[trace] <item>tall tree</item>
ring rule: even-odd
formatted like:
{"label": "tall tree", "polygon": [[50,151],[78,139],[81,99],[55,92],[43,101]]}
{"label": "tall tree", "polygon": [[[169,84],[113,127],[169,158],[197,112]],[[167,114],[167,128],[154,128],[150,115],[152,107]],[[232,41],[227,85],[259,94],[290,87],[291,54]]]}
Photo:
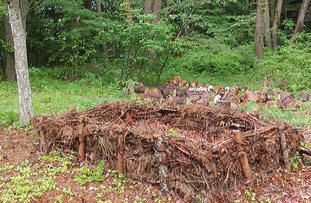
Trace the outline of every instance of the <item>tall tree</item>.
{"label": "tall tree", "polygon": [[125,0],[126,9],[127,13],[127,17],[129,21],[130,25],[132,23],[131,8],[130,4],[130,0]]}
{"label": "tall tree", "polygon": [[[98,1],[96,1],[96,8],[97,12],[101,17],[102,15],[102,7],[100,2]],[[105,41],[104,41],[102,45],[102,48],[103,52],[107,53],[107,45]],[[104,32],[104,28],[102,28],[103,30]]]}
{"label": "tall tree", "polygon": [[158,23],[160,19],[160,15],[162,3],[162,0],[155,0],[154,3],[154,13],[155,19],[154,17],[153,24],[154,24]]}
{"label": "tall tree", "polygon": [[255,55],[258,59],[262,59],[262,45],[261,40],[262,42],[262,0],[258,0],[257,3],[257,9],[256,20],[255,37]]}
{"label": "tall tree", "polygon": [[269,10],[270,5],[268,4],[270,4],[269,0],[265,0],[265,1],[264,5],[265,4],[264,21],[264,30],[265,42],[266,46],[270,48],[271,49],[273,48],[272,43],[270,29],[270,8]]}
{"label": "tall tree", "polygon": [[7,8],[8,8],[9,20],[11,27],[14,45],[15,66],[18,86],[19,104],[19,119],[20,123],[25,124],[29,124],[34,113],[32,103],[31,88],[29,79],[28,66],[27,54],[26,39],[26,33],[23,27],[20,5],[19,4],[19,0],[6,0]]}
{"label": "tall tree", "polygon": [[[6,50],[5,53],[6,59],[5,70],[6,76],[9,81],[16,81],[16,75],[14,57],[14,52],[10,51],[11,50]],[[5,23],[5,39],[6,43],[11,45],[12,47],[13,45],[13,40],[11,28],[9,21],[9,17],[7,16],[5,16],[4,25]]]}
{"label": "tall tree", "polygon": [[283,0],[278,0],[277,3],[275,14],[274,20],[273,23],[272,38],[272,42],[274,49],[277,45],[277,35],[278,23],[280,20],[282,8],[283,2]]}
{"label": "tall tree", "polygon": [[[5,54],[6,56],[6,63],[5,68],[6,76],[9,81],[16,81],[16,76],[15,65],[14,52],[13,52],[6,50]],[[20,0],[20,4],[22,20],[24,30],[26,31],[26,17],[28,13],[30,4],[28,0]],[[13,47],[14,46],[13,41],[12,33],[9,21],[9,17],[7,16],[5,16],[4,25],[5,23],[5,41]]]}
{"label": "tall tree", "polygon": [[294,42],[295,40],[296,34],[301,32],[303,30],[303,26],[305,17],[306,11],[308,7],[310,0],[303,0],[299,13],[297,21],[295,30],[291,39],[291,42]]}
{"label": "tall tree", "polygon": [[[152,1],[150,0],[145,0],[145,2],[144,15],[147,16],[151,14],[151,7]],[[147,19],[145,19],[145,22],[147,23],[150,21]]]}

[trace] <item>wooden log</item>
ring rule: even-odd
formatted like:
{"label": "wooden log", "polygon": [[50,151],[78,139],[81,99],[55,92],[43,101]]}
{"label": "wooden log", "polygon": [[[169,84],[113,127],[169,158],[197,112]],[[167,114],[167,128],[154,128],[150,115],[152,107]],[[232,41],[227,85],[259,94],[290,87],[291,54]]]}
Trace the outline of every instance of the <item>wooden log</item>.
{"label": "wooden log", "polygon": [[44,134],[42,130],[41,130],[37,133],[39,134],[40,144],[40,148],[41,152],[46,153],[47,153],[48,149],[47,142],[45,138]]}
{"label": "wooden log", "polygon": [[87,116],[84,115],[80,116],[79,123],[79,129],[78,134],[79,132],[79,146],[78,151],[79,161],[81,162],[85,160],[85,136],[86,136],[84,131],[85,127],[85,123],[86,117]]}
{"label": "wooden log", "polygon": [[281,146],[282,154],[283,159],[285,168],[287,172],[290,172],[291,170],[291,165],[289,156],[289,152],[287,146],[287,141],[285,133],[284,134],[285,126],[282,124],[281,123],[278,127],[279,130]]}
{"label": "wooden log", "polygon": [[125,170],[124,169],[125,163],[124,159],[125,143],[125,139],[126,135],[124,134],[123,134],[119,136],[118,141],[118,160],[117,164],[118,174],[121,175],[119,174],[124,174]]}
{"label": "wooden log", "polygon": [[236,149],[239,154],[239,159],[243,173],[244,177],[248,180],[250,181],[252,180],[251,169],[250,170],[248,159],[246,154],[244,150],[243,143],[244,145],[243,138],[241,135],[241,132],[237,130],[235,130],[231,133],[233,133],[233,138],[236,143]]}
{"label": "wooden log", "polygon": [[231,101],[222,100],[218,100],[216,104],[217,107],[224,109],[230,109],[231,105]]}
{"label": "wooden log", "polygon": [[166,155],[164,151],[164,147],[162,143],[163,143],[163,138],[161,134],[157,133],[153,135],[154,143],[155,155],[159,164],[159,172],[160,184],[161,188],[165,194],[169,194],[169,190],[166,178],[167,178],[168,169],[167,166],[162,162],[166,159]]}

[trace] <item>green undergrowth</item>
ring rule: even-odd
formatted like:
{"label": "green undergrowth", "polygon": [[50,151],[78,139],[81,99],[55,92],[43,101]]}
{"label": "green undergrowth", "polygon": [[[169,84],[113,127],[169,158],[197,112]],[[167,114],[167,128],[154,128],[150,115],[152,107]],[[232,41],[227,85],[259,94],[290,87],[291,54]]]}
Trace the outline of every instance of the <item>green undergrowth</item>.
{"label": "green undergrowth", "polygon": [[34,198],[42,196],[45,192],[57,189],[57,185],[55,181],[57,175],[61,173],[66,173],[72,164],[71,162],[72,156],[62,157],[58,152],[54,151],[51,155],[41,157],[41,161],[38,163],[31,163],[27,159],[17,165],[12,165],[7,163],[0,167],[0,201],[5,203],[6,202],[30,202]]}
{"label": "green undergrowth", "polygon": [[[62,113],[71,110],[75,105],[78,111],[81,111],[87,109],[97,104],[103,103],[106,100],[110,102],[123,99],[121,92],[116,85],[105,84],[104,78],[97,78],[91,74],[82,78],[77,79],[74,81],[66,81],[59,77],[60,74],[58,70],[49,70],[45,69],[31,68],[29,72],[31,81],[33,102],[34,111],[35,115],[51,115],[54,113]],[[18,95],[16,83],[8,82],[0,82],[0,125],[9,125],[18,121]]]}
{"label": "green undergrowth", "polygon": [[146,185],[147,191],[141,191],[137,189],[137,182],[129,183],[127,177],[123,174],[119,174],[117,170],[112,170],[106,169],[103,161],[100,161],[97,167],[93,170],[85,166],[78,168],[75,163],[73,154],[68,156],[63,156],[59,151],[52,151],[49,155],[41,156],[37,161],[33,162],[26,159],[19,163],[7,163],[0,166],[0,202],[6,203],[9,202],[32,202],[42,198],[46,200],[49,197],[53,198],[54,202],[77,202],[81,194],[88,194],[92,192],[92,200],[98,202],[116,202],[115,200],[126,203],[129,202],[144,202],[144,201],[161,203],[166,202],[172,202],[170,197],[163,201],[154,190]]}
{"label": "green undergrowth", "polygon": [[266,109],[262,107],[257,105],[256,102],[249,102],[249,103],[241,105],[239,108],[240,110],[244,110],[248,112],[253,113],[255,110],[260,112],[260,118],[264,120],[271,121],[281,120],[285,122],[288,122],[289,124],[299,126],[311,128],[311,119],[310,115],[301,113],[311,107],[310,105],[305,106],[298,109],[297,109],[293,107],[288,109],[284,109],[280,108],[275,104],[275,105],[268,109]]}
{"label": "green undergrowth", "polygon": [[[123,85],[129,85],[131,80],[123,82],[121,81],[113,82],[105,77],[91,73],[81,68],[70,80],[70,69],[60,67],[55,69],[37,68],[30,68],[30,74],[32,89],[33,103],[35,115],[50,115],[63,113],[70,110],[75,106],[80,111],[90,108],[97,104],[103,103],[106,100],[110,102],[121,100],[129,101],[131,96],[127,95],[121,90]],[[171,68],[164,73],[162,82],[177,75],[189,82],[196,80],[200,83],[216,85],[231,86],[239,85],[241,87],[247,87],[251,90],[258,90],[262,89],[264,80],[264,75],[277,73],[269,79],[273,90],[281,90],[277,88],[278,81],[282,78],[287,78],[286,90],[291,91],[297,96],[302,92],[310,92],[308,88],[308,81],[302,78],[301,82],[306,88],[298,84],[296,77],[300,73],[294,70],[296,69],[288,64],[294,64],[294,56],[283,58],[276,53],[266,52],[266,57],[271,57],[272,59],[268,58],[259,64],[258,67],[253,67],[246,70],[242,69],[234,73],[226,73],[224,70],[223,74],[211,73],[205,70],[199,71],[181,66],[176,66],[175,69]],[[13,124],[13,127],[18,126],[18,95],[16,83],[4,82],[0,82],[0,125],[9,125]],[[283,120],[289,122],[294,125],[299,125],[307,127],[311,126],[311,121],[310,116],[293,114],[296,109],[283,110],[275,107],[267,110],[263,109],[260,110],[263,119]],[[282,67],[286,67],[290,69],[291,76],[287,73],[283,73],[280,67],[276,68],[274,60],[278,60],[283,63]],[[308,67],[302,60],[295,64],[300,68]],[[295,48],[293,47],[287,51],[289,55],[293,54]],[[286,50],[279,50],[275,52],[283,52]],[[307,109],[300,109],[297,111],[303,111]],[[226,63],[221,61],[216,60],[220,63]],[[304,74],[308,80],[307,73]],[[188,65],[193,63],[188,61]],[[182,58],[180,62],[186,59]],[[247,105],[251,107],[252,103]],[[242,105],[241,109],[245,108]]]}

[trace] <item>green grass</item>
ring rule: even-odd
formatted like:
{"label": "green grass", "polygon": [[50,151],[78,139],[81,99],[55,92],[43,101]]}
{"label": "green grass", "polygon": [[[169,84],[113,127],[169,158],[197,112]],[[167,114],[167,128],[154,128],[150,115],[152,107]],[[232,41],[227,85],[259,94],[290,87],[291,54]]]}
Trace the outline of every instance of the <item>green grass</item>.
{"label": "green grass", "polygon": [[[105,78],[100,78],[93,74],[87,73],[81,74],[79,79],[76,79],[74,82],[61,80],[64,70],[60,68],[56,69],[45,69],[31,68],[30,73],[34,111],[35,115],[50,115],[63,113],[70,110],[75,106],[80,111],[93,107],[94,105],[102,103],[106,100],[110,102],[118,100],[129,100],[130,98],[126,97],[122,97],[122,91],[115,85],[105,83]],[[243,74],[239,74],[232,76],[214,77],[203,73],[199,75],[191,74],[191,72],[181,71],[180,76],[189,82],[195,79],[200,83],[216,85],[233,86],[238,84],[242,87],[246,86],[252,90],[257,90],[262,88],[263,78],[255,72],[247,72]],[[16,83],[2,81],[0,84],[0,125],[8,125],[13,124],[18,126],[18,95]],[[271,120],[282,120],[287,121],[294,125],[299,125],[311,128],[311,118],[307,115],[296,115],[291,112],[297,109],[283,110],[275,107],[267,110],[261,109],[261,118]],[[251,111],[253,103],[250,103],[239,108]],[[169,78],[170,74],[166,74],[163,76]],[[305,110],[304,108],[297,111]]]}
{"label": "green grass", "polygon": [[[309,106],[301,107],[300,109],[296,109],[293,107],[288,109],[284,109],[278,108],[275,104],[274,106],[268,109],[264,109],[263,107],[259,107],[260,117],[260,118],[264,120],[271,121],[282,120],[282,121],[290,123],[292,125],[301,126],[311,128],[311,119],[310,115],[298,115],[294,113],[297,112],[301,112],[305,110],[311,106]],[[257,102],[250,102],[245,104],[244,104],[239,107],[240,110],[244,110],[248,112],[253,113],[256,103]]]}
{"label": "green grass", "polygon": [[[81,111],[89,108],[97,104],[102,103],[106,100],[110,102],[123,99],[121,92],[115,85],[103,85],[104,81],[100,78],[87,78],[81,79],[71,82],[58,79],[55,75],[56,70],[52,70],[30,69],[30,77],[32,89],[33,105],[35,115],[50,115],[54,113],[60,113],[68,111],[72,109],[75,104],[78,111]],[[0,125],[9,125],[18,121],[18,97],[17,84],[15,83],[2,81],[0,84]]]}

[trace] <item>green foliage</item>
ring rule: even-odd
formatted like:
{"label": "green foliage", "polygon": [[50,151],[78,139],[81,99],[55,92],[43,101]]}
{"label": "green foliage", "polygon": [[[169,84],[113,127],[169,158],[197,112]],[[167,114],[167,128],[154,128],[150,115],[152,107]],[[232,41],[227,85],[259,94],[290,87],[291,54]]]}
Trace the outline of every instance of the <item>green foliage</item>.
{"label": "green foliage", "polygon": [[287,82],[285,89],[291,92],[298,92],[305,91],[311,88],[311,82],[310,84],[311,78],[310,72],[311,64],[311,58],[308,52],[309,47],[303,47],[302,44],[295,45],[283,46],[274,52],[266,52],[264,59],[259,65],[259,70],[263,75],[267,75],[273,73],[277,74],[273,79],[272,83],[276,87],[280,79],[284,78]]}
{"label": "green foliage", "polygon": [[[78,1],[74,0],[46,0],[34,9],[36,10],[30,14],[28,19],[29,25],[29,35],[28,46],[30,50],[34,50],[37,52],[41,52],[41,57],[46,60],[51,65],[67,65],[75,68],[79,65],[84,64],[87,62],[91,62],[99,50],[98,48],[101,43],[102,27],[101,18],[94,12],[84,8],[82,0]],[[72,70],[73,74],[76,70]]]}
{"label": "green foliage", "polygon": [[[57,186],[55,180],[57,174],[67,172],[68,168],[71,164],[70,160],[73,158],[71,156],[67,157],[61,156],[59,152],[53,151],[50,155],[41,157],[41,162],[33,164],[27,159],[23,161],[19,164],[15,166],[8,163],[0,167],[0,202],[31,202],[32,199],[39,197],[46,192],[51,190],[55,190]],[[70,192],[67,189],[66,192]]]}
{"label": "green foliage", "polygon": [[85,166],[84,166],[79,169],[75,169],[74,171],[76,172],[80,172],[82,174],[78,176],[75,176],[74,180],[82,185],[89,182],[95,181],[99,182],[102,181],[103,177],[104,166],[104,162],[102,161],[100,161],[97,168],[92,171],[88,168]]}
{"label": "green foliage", "polygon": [[204,73],[214,75],[223,75],[221,76],[227,75],[238,74],[249,70],[254,64],[254,59],[251,46],[240,46],[234,49],[225,44],[213,39],[206,40],[201,40],[197,43],[193,43],[192,47],[190,47],[186,54],[179,58],[174,59],[170,63],[169,68],[177,67],[181,70],[186,70],[195,74],[200,74]]}

